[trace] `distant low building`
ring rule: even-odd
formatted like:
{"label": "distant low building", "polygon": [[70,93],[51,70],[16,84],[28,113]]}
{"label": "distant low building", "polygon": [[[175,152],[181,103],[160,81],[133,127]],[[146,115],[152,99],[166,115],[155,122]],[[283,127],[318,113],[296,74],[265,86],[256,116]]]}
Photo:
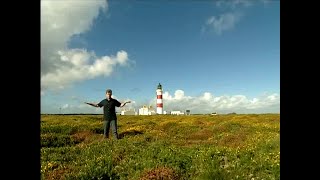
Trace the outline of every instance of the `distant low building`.
{"label": "distant low building", "polygon": [[186,110],[186,115],[190,115],[190,110]]}
{"label": "distant low building", "polygon": [[131,110],[125,111],[127,110],[123,110],[122,112],[121,110],[121,115],[136,115],[137,113],[135,111]]}
{"label": "distant low building", "polygon": [[212,115],[217,115],[217,112],[213,112],[213,113],[210,114]]}
{"label": "distant low building", "polygon": [[163,111],[163,114],[171,114],[171,112],[169,111]]}
{"label": "distant low building", "polygon": [[137,115],[137,113],[133,107],[133,109],[129,108],[130,109],[125,108],[121,108],[120,116],[121,115]]}
{"label": "distant low building", "polygon": [[184,113],[180,111],[171,111],[171,115],[183,115]]}

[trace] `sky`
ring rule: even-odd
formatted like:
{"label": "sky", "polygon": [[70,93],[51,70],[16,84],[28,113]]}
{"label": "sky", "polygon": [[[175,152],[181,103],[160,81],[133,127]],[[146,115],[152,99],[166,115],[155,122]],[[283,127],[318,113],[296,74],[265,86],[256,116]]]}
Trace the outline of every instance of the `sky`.
{"label": "sky", "polygon": [[131,103],[122,108],[116,108],[117,113],[126,109],[137,110],[144,105],[156,107],[156,90],[159,82],[163,89],[163,111],[181,111],[190,110],[191,114],[214,113],[222,114],[235,112],[241,114],[280,113],[280,1],[274,0],[205,0],[201,1],[189,0],[183,1],[175,0],[171,1],[125,0],[89,0],[41,0],[41,113],[45,114],[66,113],[103,113],[103,109],[90,106],[83,102],[89,102],[98,103],[105,98],[105,92],[108,88],[112,89],[114,98],[121,102],[130,100]]}

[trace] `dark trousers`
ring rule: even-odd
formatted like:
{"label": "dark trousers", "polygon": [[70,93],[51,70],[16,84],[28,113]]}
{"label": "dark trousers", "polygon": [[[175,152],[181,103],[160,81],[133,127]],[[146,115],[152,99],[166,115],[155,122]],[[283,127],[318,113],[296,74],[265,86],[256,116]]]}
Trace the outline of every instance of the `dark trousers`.
{"label": "dark trousers", "polygon": [[104,121],[104,137],[109,138],[109,133],[110,125],[112,130],[113,136],[114,139],[118,139],[117,126],[117,120],[107,120],[109,121]]}

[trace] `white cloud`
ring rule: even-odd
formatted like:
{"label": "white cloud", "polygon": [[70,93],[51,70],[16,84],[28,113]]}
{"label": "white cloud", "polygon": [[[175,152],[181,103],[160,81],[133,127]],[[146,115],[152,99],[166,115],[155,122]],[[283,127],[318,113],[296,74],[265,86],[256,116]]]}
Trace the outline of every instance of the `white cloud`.
{"label": "white cloud", "polygon": [[279,1],[269,0],[260,0],[263,4],[265,6],[271,5],[273,3],[279,3]]}
{"label": "white cloud", "polygon": [[[169,100],[173,102],[183,101],[187,101],[191,99],[193,97],[187,96],[184,95],[184,91],[182,90],[176,90],[174,94],[174,96],[171,96],[167,91],[163,93],[163,99],[165,99]],[[149,101],[151,102],[152,105],[153,100]]]}
{"label": "white cloud", "polygon": [[66,104],[62,106],[62,109],[65,109],[69,107],[69,104]]}
{"label": "white cloud", "polygon": [[74,49],[66,51],[60,51],[58,52],[60,56],[60,61],[64,61],[65,65],[58,68],[53,72],[45,73],[47,74],[42,75],[41,80],[41,87],[44,88],[56,89],[57,88],[64,88],[70,84],[76,82],[80,81],[94,78],[100,76],[108,76],[113,72],[113,68],[118,64],[125,65],[128,59],[127,52],[123,51],[118,52],[116,57],[103,56],[99,58],[92,52],[88,52],[83,49]]}
{"label": "white cloud", "polygon": [[212,98],[212,97],[211,93],[207,92],[205,92],[201,98],[201,99],[206,100],[211,100]]}
{"label": "white cloud", "polygon": [[206,22],[205,26],[203,26],[202,31],[204,31],[208,28],[214,30],[214,32],[218,34],[219,35],[223,33],[221,32],[234,28],[235,24],[238,23],[242,15],[239,13],[226,13],[219,16],[211,16]]}
{"label": "white cloud", "polygon": [[[176,90],[173,97],[168,91],[163,93],[163,102],[164,110],[170,111],[173,110],[177,110],[184,111],[188,109],[193,113],[209,113],[213,112],[224,113],[229,113],[233,112],[240,113],[280,113],[280,94],[270,94],[272,95],[265,94],[258,98],[248,99],[245,95],[221,96],[217,97],[208,92],[203,93],[201,96],[196,97],[186,96],[183,90]],[[155,104],[157,98],[155,98],[150,101],[150,105]]]}
{"label": "white cloud", "polygon": [[85,49],[68,49],[68,43],[72,37],[86,32],[90,30],[95,19],[99,14],[100,10],[106,13],[108,5],[106,0],[92,0],[88,1],[70,0],[65,1],[43,0],[41,2],[41,95],[44,95],[44,91],[48,89],[62,89],[73,84],[74,83],[98,77],[99,76],[109,76],[117,65],[126,65],[128,61],[128,55],[126,51],[122,50],[118,52],[115,57],[104,55],[106,56],[97,57],[93,51],[89,52]]}
{"label": "white cloud", "polygon": [[225,7],[235,9],[233,8],[242,7],[247,7],[252,6],[255,1],[256,3],[256,0],[219,0],[215,2],[218,7]]}
{"label": "white cloud", "polygon": [[121,51],[117,53],[117,63],[118,61],[121,65],[126,64],[127,60],[128,60],[128,56],[126,52],[125,51]]}
{"label": "white cloud", "polygon": [[221,35],[224,31],[233,29],[240,19],[244,16],[246,8],[253,6],[255,4],[259,3],[268,4],[269,0],[217,0],[216,2],[215,0],[215,5],[220,9],[218,10],[223,10],[230,11],[229,13],[225,13],[220,15],[214,16],[209,17],[206,22],[202,27],[201,29],[201,33],[203,33],[207,31],[208,30],[213,30],[216,34]]}
{"label": "white cloud", "polygon": [[178,91],[175,91],[175,97],[177,100],[181,100],[184,96],[184,91],[180,90],[176,90]]}

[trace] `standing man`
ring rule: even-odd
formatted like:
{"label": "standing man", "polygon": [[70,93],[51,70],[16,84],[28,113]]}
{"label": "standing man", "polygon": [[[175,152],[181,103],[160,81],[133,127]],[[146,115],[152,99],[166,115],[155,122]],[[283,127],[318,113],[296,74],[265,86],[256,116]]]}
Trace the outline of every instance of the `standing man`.
{"label": "standing man", "polygon": [[110,126],[111,126],[114,139],[118,139],[117,126],[117,118],[115,110],[115,107],[122,107],[126,105],[126,103],[130,103],[132,101],[127,101],[123,103],[121,103],[117,100],[112,98],[112,91],[111,89],[107,89],[106,92],[106,99],[104,99],[99,103],[97,104],[85,102],[85,103],[95,107],[100,107],[100,109],[103,105],[104,119],[104,126],[103,124],[104,130],[104,136],[105,138],[109,138],[109,132]]}

